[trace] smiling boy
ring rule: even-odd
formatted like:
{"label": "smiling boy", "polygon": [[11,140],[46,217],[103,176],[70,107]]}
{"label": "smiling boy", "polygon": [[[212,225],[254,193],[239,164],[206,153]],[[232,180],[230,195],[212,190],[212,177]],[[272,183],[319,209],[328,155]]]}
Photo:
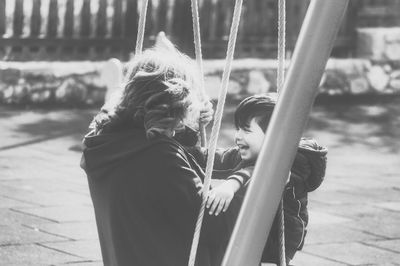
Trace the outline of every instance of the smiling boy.
{"label": "smiling boy", "polygon": [[[255,95],[244,99],[238,106],[234,115],[234,120],[236,129],[235,140],[236,147],[225,150],[217,150],[214,166],[213,178],[226,180],[214,187],[210,191],[206,206],[210,215],[217,215],[228,210],[233,197],[243,197],[244,193],[253,171],[255,163],[260,152],[267,128],[271,118],[276,102],[275,96]],[[301,249],[303,245],[308,221],[307,198],[308,192],[315,190],[321,183],[325,174],[327,149],[316,144],[315,140],[302,138],[292,167],[290,175],[283,194],[285,230],[285,243],[287,263],[293,258],[297,250]],[[278,263],[279,257],[279,236],[278,219],[276,214],[262,257],[262,262]],[[191,151],[201,166],[206,167],[206,153]],[[241,208],[237,204],[229,208]],[[234,223],[237,217],[232,217]],[[276,153],[270,156],[278,156]]]}

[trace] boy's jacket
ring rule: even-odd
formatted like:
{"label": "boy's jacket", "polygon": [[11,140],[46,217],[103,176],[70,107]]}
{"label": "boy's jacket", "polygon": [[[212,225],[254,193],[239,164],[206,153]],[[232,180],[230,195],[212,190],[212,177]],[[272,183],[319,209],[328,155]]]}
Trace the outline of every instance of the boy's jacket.
{"label": "boy's jacket", "polygon": [[[307,203],[308,205],[307,193],[316,189],[320,186],[324,179],[327,159],[326,160],[327,149],[317,144],[316,140],[310,139],[302,138],[291,169],[291,174],[283,195],[285,222],[285,234],[286,254],[288,259],[292,259],[296,251],[302,248],[306,232],[306,228],[308,221],[308,216]],[[223,179],[232,178],[242,182],[243,188],[238,193],[243,195],[253,171],[254,165],[242,161],[239,152],[237,148],[221,149],[216,151],[213,178],[218,179]],[[278,247],[279,249],[278,220],[276,215],[263,255],[262,262],[268,262],[277,263],[279,258]],[[189,147],[185,148],[194,156],[203,168],[206,164],[206,152],[197,147]],[[234,205],[229,207],[240,208],[240,206]],[[280,156],[276,154],[272,156]]]}
{"label": "boy's jacket", "polygon": [[[291,174],[283,195],[285,234],[285,248],[287,260],[293,259],[295,253],[302,248],[307,231],[306,228],[309,220],[308,213],[308,193],[318,188],[324,180],[327,160],[327,149],[317,144],[316,140],[310,139],[302,138],[291,169]],[[279,216],[276,215],[263,253],[262,260],[264,262],[279,263]]]}
{"label": "boy's jacket", "polygon": [[[326,167],[327,156],[327,149],[317,144],[315,140],[312,139],[302,138],[299,144],[298,151],[295,157],[291,170],[291,175],[290,180],[291,184],[302,185],[298,188],[299,198],[304,193],[313,191],[320,186],[324,179]],[[217,149],[215,156],[213,175],[213,179],[222,179],[231,178],[239,175],[243,181],[239,183],[243,186],[246,185],[250,178],[254,167],[254,163],[242,161],[237,147],[233,148],[225,149]],[[197,146],[185,147],[196,159],[199,164],[204,168],[205,168],[207,161],[207,151],[204,149]]]}

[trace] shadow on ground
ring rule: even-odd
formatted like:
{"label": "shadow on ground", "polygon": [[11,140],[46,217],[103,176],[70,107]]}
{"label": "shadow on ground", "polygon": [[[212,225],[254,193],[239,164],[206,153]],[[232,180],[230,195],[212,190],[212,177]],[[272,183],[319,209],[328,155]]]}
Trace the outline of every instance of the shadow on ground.
{"label": "shadow on ground", "polygon": [[310,131],[327,131],[338,136],[338,145],[346,145],[359,144],[374,149],[385,149],[390,152],[395,153],[400,150],[400,144],[398,140],[400,137],[400,97],[395,98],[384,98],[348,99],[339,98],[316,104],[312,112],[307,129]]}
{"label": "shadow on ground", "polygon": [[64,136],[73,135],[79,144],[84,134],[87,132],[88,126],[96,110],[84,109],[64,109],[60,110],[38,109],[18,109],[14,107],[9,108],[9,107],[2,106],[0,109],[0,127],[2,130],[0,136],[3,140],[0,146],[0,150],[36,143]]}

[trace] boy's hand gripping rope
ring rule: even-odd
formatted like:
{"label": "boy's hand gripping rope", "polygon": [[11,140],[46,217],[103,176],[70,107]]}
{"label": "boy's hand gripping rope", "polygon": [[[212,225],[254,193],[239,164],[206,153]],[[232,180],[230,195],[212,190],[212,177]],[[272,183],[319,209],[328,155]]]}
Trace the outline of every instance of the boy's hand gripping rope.
{"label": "boy's hand gripping rope", "polygon": [[243,0],[236,0],[234,10],[228,44],[226,62],[223,73],[221,87],[213,125],[209,143],[208,154],[202,197],[202,201],[196,225],[192,243],[188,265],[190,266],[194,266],[196,257],[197,248],[199,240],[202,222],[204,217],[205,207],[209,191],[214,161],[218,135],[221,124],[222,116],[228,87],[228,83],[231,70],[237,36],[238,31]]}

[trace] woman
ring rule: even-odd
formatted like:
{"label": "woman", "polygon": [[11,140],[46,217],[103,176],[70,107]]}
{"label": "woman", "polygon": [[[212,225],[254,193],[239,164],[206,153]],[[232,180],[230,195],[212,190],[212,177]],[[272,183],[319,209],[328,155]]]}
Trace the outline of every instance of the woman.
{"label": "woman", "polygon": [[[193,234],[201,200],[202,179],[204,174],[193,158],[178,141],[173,138],[175,134],[184,131],[185,126],[193,126],[200,121],[200,110],[203,109],[202,122],[209,122],[212,114],[210,107],[204,108],[198,97],[194,64],[190,59],[176,51],[155,48],[146,51],[131,62],[131,73],[120,97],[97,115],[92,124],[93,129],[85,138],[81,166],[86,171],[95,212],[104,265],[172,266],[187,265]],[[230,231],[225,216],[211,217],[206,215],[199,246],[196,263],[201,266],[220,265]]]}

